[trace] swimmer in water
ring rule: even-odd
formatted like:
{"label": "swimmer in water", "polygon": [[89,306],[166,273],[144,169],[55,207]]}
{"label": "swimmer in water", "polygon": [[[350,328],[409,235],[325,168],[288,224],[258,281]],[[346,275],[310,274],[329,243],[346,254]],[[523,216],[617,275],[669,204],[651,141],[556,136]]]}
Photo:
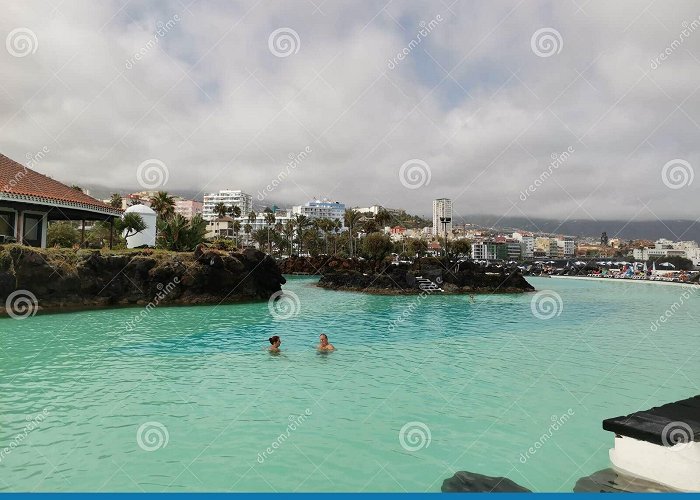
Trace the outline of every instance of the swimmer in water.
{"label": "swimmer in water", "polygon": [[269,341],[271,345],[268,349],[271,352],[280,352],[280,350],[281,340],[279,336],[276,335],[269,338]]}
{"label": "swimmer in water", "polygon": [[320,342],[320,343],[317,347],[319,351],[332,351],[335,349],[333,345],[329,343],[327,334],[322,333],[319,338]]}

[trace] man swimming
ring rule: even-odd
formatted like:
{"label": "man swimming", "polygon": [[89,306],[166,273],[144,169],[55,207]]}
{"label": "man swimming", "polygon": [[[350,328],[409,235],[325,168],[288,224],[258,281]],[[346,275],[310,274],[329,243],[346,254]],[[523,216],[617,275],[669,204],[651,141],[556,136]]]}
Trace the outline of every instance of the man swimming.
{"label": "man swimming", "polygon": [[268,349],[271,352],[280,352],[280,350],[281,340],[279,336],[276,335],[269,338],[269,341],[271,345]]}
{"label": "man swimming", "polygon": [[332,351],[335,349],[333,345],[329,343],[327,334],[322,333],[319,338],[320,342],[320,343],[317,348],[321,351]]}

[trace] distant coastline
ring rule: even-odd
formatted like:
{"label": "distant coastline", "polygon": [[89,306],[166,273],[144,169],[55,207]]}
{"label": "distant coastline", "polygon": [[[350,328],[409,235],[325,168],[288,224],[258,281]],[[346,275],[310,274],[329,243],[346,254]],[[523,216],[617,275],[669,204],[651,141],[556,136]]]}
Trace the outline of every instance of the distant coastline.
{"label": "distant coastline", "polygon": [[550,275],[551,278],[564,279],[587,280],[587,281],[608,282],[631,283],[639,283],[655,285],[666,285],[688,287],[692,288],[700,286],[698,283],[686,282],[654,281],[656,280],[627,279],[623,278],[600,278],[584,276],[572,276]]}

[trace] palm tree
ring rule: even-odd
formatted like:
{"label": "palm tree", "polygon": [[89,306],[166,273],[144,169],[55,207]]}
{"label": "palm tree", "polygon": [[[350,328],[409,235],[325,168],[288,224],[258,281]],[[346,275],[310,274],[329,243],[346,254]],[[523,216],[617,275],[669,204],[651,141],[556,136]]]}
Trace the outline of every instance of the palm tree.
{"label": "palm tree", "polygon": [[342,222],[338,219],[334,219],[332,229],[334,233],[334,255],[337,255],[337,250],[338,234],[342,228]]}
{"label": "palm tree", "polygon": [[353,234],[356,227],[358,225],[361,214],[354,210],[350,209],[345,211],[345,223],[349,230],[350,253],[351,257],[354,255],[353,246]]}
{"label": "palm tree", "polygon": [[235,236],[236,246],[238,246],[238,237],[241,227],[241,225],[240,221],[235,220],[233,223],[233,231]]}
{"label": "palm tree", "polygon": [[293,239],[295,224],[294,220],[290,219],[285,223],[284,228],[284,233],[286,237],[289,242],[290,249],[289,253],[290,257],[293,252]]}
{"label": "palm tree", "polygon": [[275,214],[270,210],[266,209],[264,217],[267,228],[268,251],[271,254],[270,230],[270,226],[274,224],[276,220]]}
{"label": "palm tree", "polygon": [[252,225],[247,223],[247,224],[244,225],[244,231],[246,235],[246,240],[248,243],[249,239],[249,236],[251,232],[253,227]]}
{"label": "palm tree", "polygon": [[241,216],[241,209],[239,206],[235,205],[229,209],[229,213],[235,218],[237,218]]}
{"label": "palm tree", "polygon": [[147,226],[140,215],[134,212],[129,212],[124,214],[122,218],[115,219],[115,228],[120,232],[124,232],[123,237],[126,239],[146,229]]}
{"label": "palm tree", "polygon": [[379,209],[379,210],[375,216],[375,220],[378,225],[383,229],[385,226],[385,224],[389,222],[392,218],[388,211],[382,208],[383,209]]}
{"label": "palm tree", "polygon": [[110,198],[109,205],[115,208],[122,208],[122,197],[117,193],[113,193]]}
{"label": "palm tree", "polygon": [[303,238],[304,230],[311,226],[312,226],[313,222],[305,215],[297,214],[294,220],[296,227],[297,231],[297,235],[299,243],[299,253],[302,254],[303,252]]}
{"label": "palm tree", "polygon": [[248,222],[252,225],[255,221],[257,217],[256,211],[252,210],[248,213]]}
{"label": "palm tree", "polygon": [[259,248],[264,248],[266,241],[269,246],[269,234],[266,234],[266,231],[262,230],[257,230],[252,232],[252,238],[257,244]]}
{"label": "palm tree", "polygon": [[149,201],[152,209],[157,213],[159,217],[166,218],[174,214],[174,210],[175,204],[173,197],[168,195],[168,193],[163,191],[159,191],[155,196],[151,197]]}
{"label": "palm tree", "polygon": [[222,202],[217,202],[213,208],[214,211],[217,215],[219,219],[221,219],[225,217],[229,211],[229,207],[228,207]]}
{"label": "palm tree", "polygon": [[180,214],[174,214],[171,218],[158,220],[159,232],[159,242],[160,246],[173,251],[191,251],[204,240],[207,224],[199,214],[195,215],[190,221]]}

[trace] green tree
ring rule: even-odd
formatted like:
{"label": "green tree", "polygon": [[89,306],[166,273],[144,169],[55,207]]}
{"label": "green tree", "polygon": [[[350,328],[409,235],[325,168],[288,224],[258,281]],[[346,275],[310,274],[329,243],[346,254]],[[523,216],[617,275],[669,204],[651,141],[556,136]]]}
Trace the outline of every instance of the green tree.
{"label": "green tree", "polygon": [[80,241],[80,236],[79,232],[74,225],[67,221],[53,222],[48,226],[47,235],[47,247],[57,247],[71,248]]}
{"label": "green tree", "polygon": [[350,257],[354,256],[353,239],[354,233],[359,223],[359,219],[363,216],[358,212],[349,208],[349,210],[346,210],[344,218],[345,218],[345,225],[348,227],[349,233]]}
{"label": "green tree", "polygon": [[264,248],[269,242],[268,231],[261,229],[252,232],[252,238],[258,246],[258,248]]}
{"label": "green tree", "polygon": [[393,245],[389,236],[379,233],[370,233],[362,240],[362,252],[366,258],[376,260],[383,260],[392,253]]}
{"label": "green tree", "polygon": [[247,214],[249,224],[253,224],[255,221],[257,217],[256,211],[252,210]]}
{"label": "green tree", "polygon": [[229,213],[233,216],[232,217],[236,218],[240,217],[242,212],[240,207],[236,205],[234,205],[229,209]]}
{"label": "green tree", "polygon": [[124,215],[120,218],[115,220],[115,227],[119,233],[124,233],[123,236],[125,239],[145,230],[147,227],[140,214],[133,212],[124,213]]}
{"label": "green tree", "polygon": [[299,245],[299,253],[302,254],[303,252],[303,239],[304,231],[308,228],[313,224],[311,220],[305,215],[297,214],[294,219],[294,223],[296,227],[297,234],[297,238]]}
{"label": "green tree", "polygon": [[389,221],[391,221],[392,217],[389,213],[389,212],[382,208],[381,207],[375,217],[375,220],[379,227],[384,228]]}
{"label": "green tree", "polygon": [[409,240],[407,247],[407,249],[410,255],[415,256],[419,258],[423,256],[426,252],[428,248],[428,244],[427,240],[414,238]]}
{"label": "green tree", "polygon": [[241,225],[240,221],[236,220],[233,223],[232,227],[236,241],[237,246],[238,244],[238,237],[241,229]]}
{"label": "green tree", "polygon": [[122,207],[123,201],[121,196],[117,193],[113,193],[110,198],[109,205],[115,208],[117,208],[121,209]]}
{"label": "green tree", "polygon": [[155,196],[151,197],[149,201],[152,209],[155,211],[160,218],[166,218],[174,214],[175,202],[173,197],[168,195],[168,193],[164,191],[159,191]]}
{"label": "green tree", "polygon": [[214,205],[213,210],[217,215],[218,218],[221,219],[226,216],[229,211],[229,207],[227,207],[223,202],[219,202]]}
{"label": "green tree", "polygon": [[446,247],[446,253],[449,258],[453,258],[463,256],[469,256],[471,251],[471,245],[469,241],[464,239],[459,239],[457,240],[452,240],[447,242]]}
{"label": "green tree", "polygon": [[272,243],[270,236],[270,230],[271,226],[275,224],[276,218],[274,213],[268,208],[266,208],[264,217],[267,228],[267,233],[268,253],[272,253],[271,245]]}
{"label": "green tree", "polygon": [[292,218],[285,223],[284,228],[284,235],[286,239],[289,246],[289,255],[291,256],[293,252],[293,242],[295,227],[295,223]]}
{"label": "green tree", "polygon": [[199,244],[203,242],[206,231],[207,223],[199,213],[190,220],[179,214],[175,214],[167,219],[162,219],[158,221],[158,228],[159,232],[158,241],[159,247],[174,251],[193,251]]}

